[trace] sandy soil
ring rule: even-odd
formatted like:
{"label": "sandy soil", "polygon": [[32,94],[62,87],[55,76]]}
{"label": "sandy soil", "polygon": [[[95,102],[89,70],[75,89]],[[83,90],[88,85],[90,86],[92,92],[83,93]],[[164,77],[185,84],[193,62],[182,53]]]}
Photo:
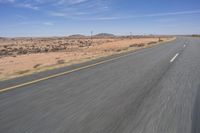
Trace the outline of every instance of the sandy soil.
{"label": "sandy soil", "polygon": [[[86,61],[93,59],[118,53],[123,52],[129,50],[135,50],[146,47],[149,47],[156,44],[160,40],[157,38],[131,38],[133,39],[127,38],[115,39],[93,39],[93,43],[89,43],[88,39],[86,40],[69,40],[74,43],[63,47],[62,49],[57,46],[64,46],[61,44],[66,43],[64,39],[60,42],[53,40],[44,41],[41,46],[41,41],[28,41],[30,43],[21,40],[1,41],[0,42],[1,47],[0,48],[1,50],[6,48],[11,51],[1,55],[0,62],[0,80],[3,80],[21,76],[33,73],[56,68],[58,67],[65,66]],[[38,46],[42,49],[49,46],[49,49],[45,51],[39,50],[39,52],[30,48],[34,44],[34,48]],[[27,50],[25,53],[21,52],[17,53],[21,47],[23,47],[23,50]],[[161,38],[162,41],[168,41],[173,38]],[[48,50],[53,47],[51,45],[55,45],[56,50],[54,51]],[[87,43],[84,42],[87,41]]]}

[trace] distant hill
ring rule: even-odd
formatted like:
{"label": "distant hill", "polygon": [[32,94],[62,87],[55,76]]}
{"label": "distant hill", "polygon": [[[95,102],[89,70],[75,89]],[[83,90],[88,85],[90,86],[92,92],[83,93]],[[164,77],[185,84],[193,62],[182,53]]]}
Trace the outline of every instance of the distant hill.
{"label": "distant hill", "polygon": [[94,37],[115,37],[115,35],[113,34],[105,33],[102,33],[94,35]]}
{"label": "distant hill", "polygon": [[79,34],[74,34],[76,35],[71,35],[67,37],[69,38],[85,38],[86,36]]}
{"label": "distant hill", "polygon": [[193,34],[192,37],[200,37],[200,35],[196,34]]}

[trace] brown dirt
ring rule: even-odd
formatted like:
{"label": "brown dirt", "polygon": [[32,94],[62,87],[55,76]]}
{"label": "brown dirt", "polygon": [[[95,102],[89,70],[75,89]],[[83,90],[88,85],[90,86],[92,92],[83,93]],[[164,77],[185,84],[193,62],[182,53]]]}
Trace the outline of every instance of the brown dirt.
{"label": "brown dirt", "polygon": [[[129,50],[136,50],[142,48],[151,46],[156,45],[156,42],[159,42],[159,38],[154,37],[152,38],[122,38],[100,39],[93,39],[92,41],[89,39],[64,39],[66,38],[60,39],[12,39],[4,40],[0,39],[0,80],[3,80],[33,73],[56,68],[58,67],[65,66],[86,61],[97,58],[110,55]],[[166,41],[173,39],[171,38],[161,38],[161,40]]]}

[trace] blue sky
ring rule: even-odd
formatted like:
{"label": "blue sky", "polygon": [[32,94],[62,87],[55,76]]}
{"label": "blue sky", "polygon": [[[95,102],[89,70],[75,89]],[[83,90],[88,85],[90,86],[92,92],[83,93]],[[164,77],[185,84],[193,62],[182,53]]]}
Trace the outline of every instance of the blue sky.
{"label": "blue sky", "polygon": [[82,34],[89,35],[91,30],[95,33],[111,33],[119,35],[132,33],[133,34],[200,34],[200,0],[0,0],[0,36],[6,36],[10,37],[21,36],[61,36],[73,34]]}

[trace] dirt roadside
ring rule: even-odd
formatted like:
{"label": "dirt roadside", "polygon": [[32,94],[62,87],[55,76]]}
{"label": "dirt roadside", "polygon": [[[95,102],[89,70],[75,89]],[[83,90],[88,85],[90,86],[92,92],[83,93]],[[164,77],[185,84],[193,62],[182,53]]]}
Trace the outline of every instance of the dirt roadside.
{"label": "dirt roadside", "polygon": [[[176,38],[167,37],[163,38],[149,37],[147,38],[119,38],[93,39],[91,43],[89,39],[74,39],[52,40],[50,39],[41,41],[37,39],[35,40],[9,40],[0,41],[0,49],[1,53],[0,64],[0,80],[5,80],[26,75],[34,73],[53,69],[61,67],[84,62],[102,57],[120,53],[124,52],[137,50],[143,48],[149,47],[160,44],[163,42],[174,40]],[[4,51],[4,54],[1,52]]]}

